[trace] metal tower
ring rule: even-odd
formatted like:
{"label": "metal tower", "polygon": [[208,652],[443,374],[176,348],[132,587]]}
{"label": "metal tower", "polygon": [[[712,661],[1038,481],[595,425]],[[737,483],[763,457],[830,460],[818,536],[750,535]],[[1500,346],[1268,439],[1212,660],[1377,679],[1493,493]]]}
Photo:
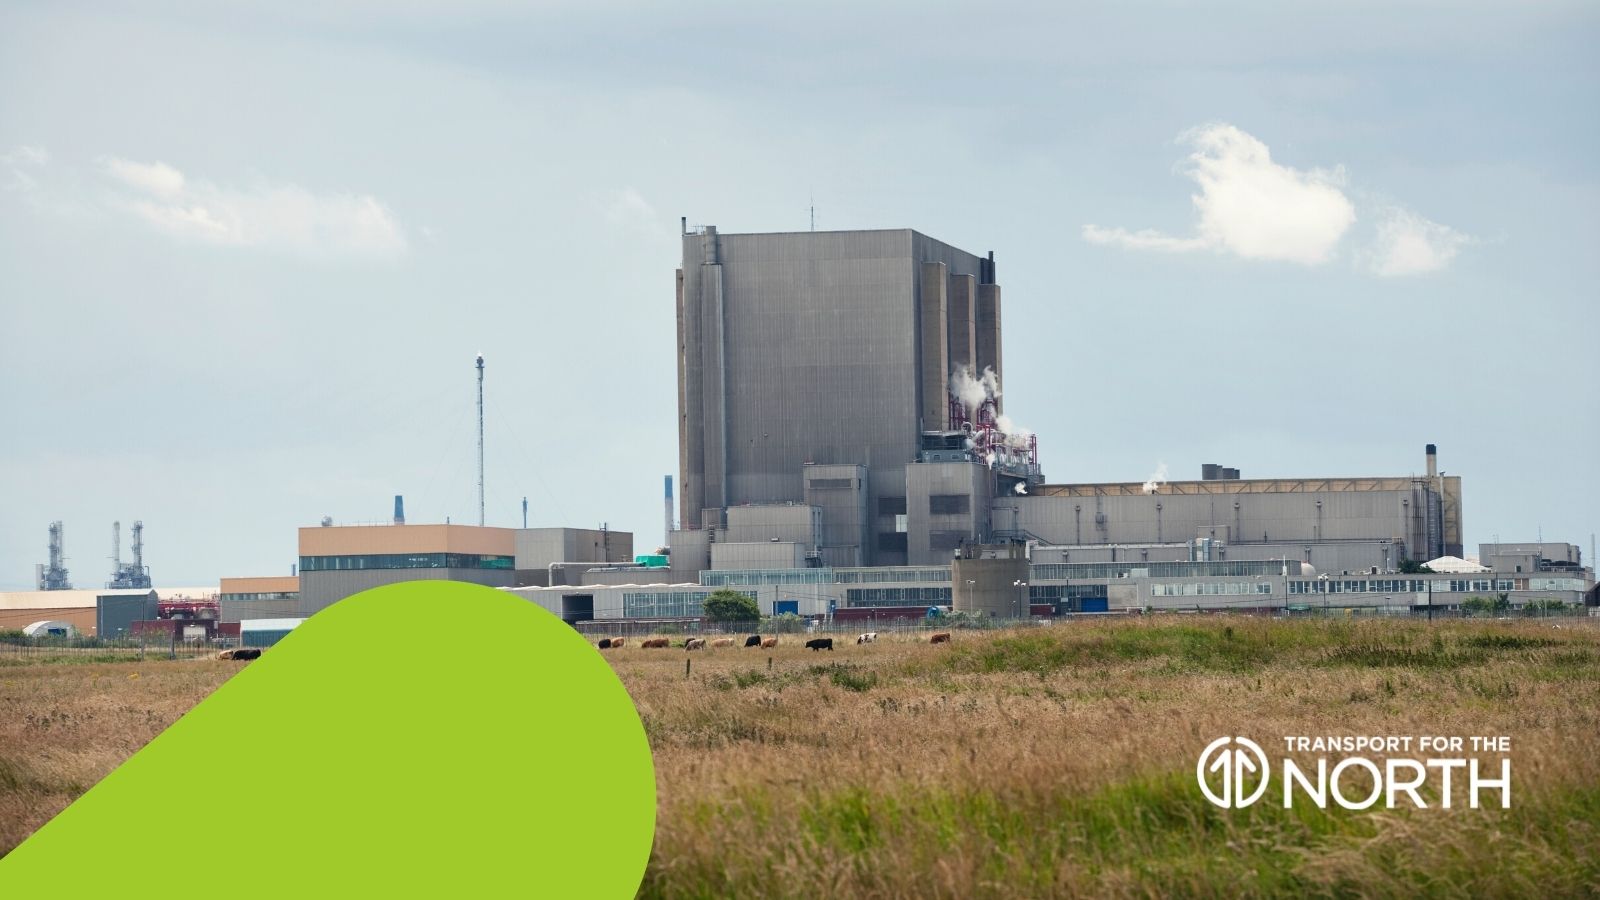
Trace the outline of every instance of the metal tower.
{"label": "metal tower", "polygon": [[142,561],[143,542],[142,537],[143,521],[135,521],[132,528],[134,561],[125,565],[120,558],[120,521],[113,523],[113,572],[111,580],[107,584],[107,589],[149,589],[152,585],[147,568]]}
{"label": "metal tower", "polygon": [[72,589],[67,570],[64,565],[64,524],[60,521],[55,521],[49,525],[48,564],[37,566],[37,589],[47,591]]}

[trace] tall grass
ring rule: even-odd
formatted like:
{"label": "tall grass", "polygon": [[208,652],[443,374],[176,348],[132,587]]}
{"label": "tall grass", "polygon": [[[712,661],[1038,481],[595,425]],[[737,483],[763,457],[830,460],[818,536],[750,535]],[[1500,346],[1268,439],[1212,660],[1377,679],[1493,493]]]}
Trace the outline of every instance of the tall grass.
{"label": "tall grass", "polygon": [[[892,641],[846,651],[833,665],[812,665],[799,650],[758,651],[770,672],[740,650],[697,658],[694,676],[641,652],[610,657],[649,720],[661,802],[655,851],[641,893],[645,897],[1458,896],[1576,896],[1600,894],[1600,760],[1591,748],[1600,731],[1600,631],[1517,623],[1291,622],[1249,619],[1155,620],[1068,624],[984,635],[959,634],[953,647]],[[1512,809],[1329,810],[1264,801],[1246,810],[1220,810],[1202,800],[1192,776],[1200,748],[1221,734],[1254,736],[1278,756],[1285,734],[1509,735],[1513,740],[1514,793]]]}

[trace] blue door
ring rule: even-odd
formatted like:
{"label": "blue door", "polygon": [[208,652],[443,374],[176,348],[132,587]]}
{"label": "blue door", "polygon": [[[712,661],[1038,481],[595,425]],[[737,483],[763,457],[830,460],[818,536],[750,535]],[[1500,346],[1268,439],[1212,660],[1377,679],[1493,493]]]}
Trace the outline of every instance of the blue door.
{"label": "blue door", "polygon": [[1108,598],[1097,598],[1087,597],[1081,599],[1080,611],[1084,612],[1108,612]]}
{"label": "blue door", "polygon": [[787,613],[798,615],[799,600],[777,600],[774,604],[774,614],[779,615]]}

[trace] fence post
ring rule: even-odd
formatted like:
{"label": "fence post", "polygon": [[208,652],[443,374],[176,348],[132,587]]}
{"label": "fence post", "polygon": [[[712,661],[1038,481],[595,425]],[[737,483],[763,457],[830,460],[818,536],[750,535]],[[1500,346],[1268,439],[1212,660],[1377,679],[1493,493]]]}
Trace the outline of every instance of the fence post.
{"label": "fence post", "polygon": [[773,663],[773,658],[769,655],[768,662],[768,669],[769,673],[772,669]]}
{"label": "fence post", "polygon": [[686,657],[685,662],[685,676],[686,678],[690,677],[692,662],[692,658]]}

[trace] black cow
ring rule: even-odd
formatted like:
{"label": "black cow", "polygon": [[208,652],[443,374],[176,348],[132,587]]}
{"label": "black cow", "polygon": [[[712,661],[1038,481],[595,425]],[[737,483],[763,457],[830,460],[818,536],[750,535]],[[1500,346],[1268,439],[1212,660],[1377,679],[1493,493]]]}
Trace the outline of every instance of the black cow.
{"label": "black cow", "polygon": [[610,649],[612,643],[610,638],[601,638],[598,643],[598,649]]}
{"label": "black cow", "polygon": [[750,635],[746,640],[744,644],[744,648],[755,647],[759,647],[762,642],[762,636],[758,634],[754,635]]}
{"label": "black cow", "polygon": [[826,649],[832,652],[833,648],[833,638],[819,638],[807,641],[805,646],[809,649],[816,651]]}

